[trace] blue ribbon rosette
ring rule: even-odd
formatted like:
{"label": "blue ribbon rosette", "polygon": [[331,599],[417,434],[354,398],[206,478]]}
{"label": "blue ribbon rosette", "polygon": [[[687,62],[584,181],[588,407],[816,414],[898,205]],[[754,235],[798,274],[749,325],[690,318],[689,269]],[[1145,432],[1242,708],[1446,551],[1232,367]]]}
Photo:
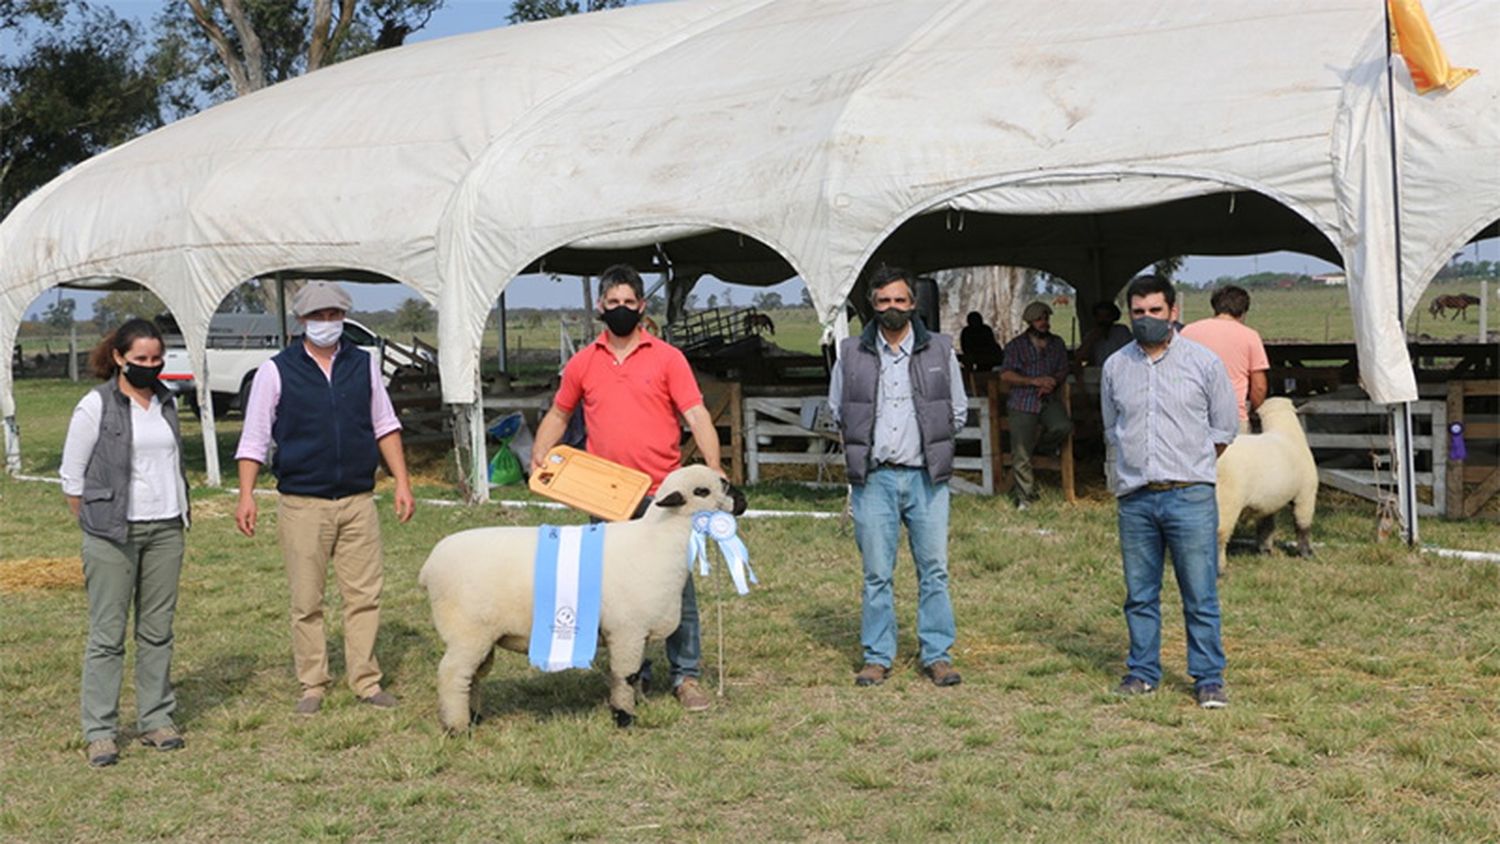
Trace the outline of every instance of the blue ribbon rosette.
{"label": "blue ribbon rosette", "polygon": [[700,575],[707,576],[711,572],[707,544],[709,537],[716,542],[735,587],[740,596],[748,594],[750,584],[759,584],[751,566],[747,547],[737,535],[737,525],[734,516],[721,511],[705,511],[693,515],[688,554],[688,564],[690,568],[695,560],[699,563]]}

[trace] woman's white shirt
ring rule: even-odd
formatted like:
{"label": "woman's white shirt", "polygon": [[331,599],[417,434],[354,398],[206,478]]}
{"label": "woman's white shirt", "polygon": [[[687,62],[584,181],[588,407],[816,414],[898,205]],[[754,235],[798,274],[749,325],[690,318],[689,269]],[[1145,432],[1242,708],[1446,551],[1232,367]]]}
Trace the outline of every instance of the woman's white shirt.
{"label": "woman's white shirt", "polygon": [[[180,518],[185,509],[186,494],[178,467],[178,444],[166,419],[159,398],[153,395],[147,408],[130,399],[132,435],[130,496],[127,520],[133,522],[150,521]],[[102,406],[101,394],[91,390],[79,401],[73,413],[65,442],[60,470],[64,495],[79,496],[83,494],[85,473],[98,439]]]}

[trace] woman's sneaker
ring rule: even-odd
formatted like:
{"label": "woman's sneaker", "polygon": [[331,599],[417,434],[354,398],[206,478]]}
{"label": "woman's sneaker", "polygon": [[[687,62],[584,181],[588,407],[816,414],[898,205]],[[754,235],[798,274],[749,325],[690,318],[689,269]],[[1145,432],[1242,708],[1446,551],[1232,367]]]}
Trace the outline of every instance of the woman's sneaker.
{"label": "woman's sneaker", "polygon": [[115,765],[118,760],[118,746],[113,738],[93,740],[88,743],[86,754],[90,767],[105,767]]}
{"label": "woman's sneaker", "polygon": [[142,744],[160,751],[167,751],[179,749],[185,747],[185,741],[178,730],[173,726],[168,725],[151,731],[141,736],[140,740]]}

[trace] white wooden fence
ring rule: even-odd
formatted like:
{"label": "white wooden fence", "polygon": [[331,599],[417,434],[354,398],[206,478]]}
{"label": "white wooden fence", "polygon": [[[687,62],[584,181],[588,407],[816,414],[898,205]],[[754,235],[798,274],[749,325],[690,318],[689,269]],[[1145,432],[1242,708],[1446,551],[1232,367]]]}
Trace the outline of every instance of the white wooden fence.
{"label": "white wooden fence", "polygon": [[[1391,451],[1396,437],[1391,433],[1352,433],[1308,432],[1308,443],[1316,455],[1319,449],[1361,450],[1375,452],[1383,467],[1365,469],[1319,468],[1319,477],[1322,484],[1374,501],[1380,500],[1383,485],[1389,494],[1394,486]],[[1412,473],[1419,492],[1424,487],[1430,491],[1432,504],[1418,502],[1418,516],[1447,516],[1447,483],[1448,461],[1447,410],[1445,401],[1423,401],[1412,402],[1413,419],[1430,418],[1430,434],[1412,436],[1413,455],[1429,454],[1430,470]],[[1388,432],[1391,425],[1391,407],[1364,400],[1313,400],[1297,409],[1303,417],[1330,416],[1350,418],[1368,417],[1370,428]]]}

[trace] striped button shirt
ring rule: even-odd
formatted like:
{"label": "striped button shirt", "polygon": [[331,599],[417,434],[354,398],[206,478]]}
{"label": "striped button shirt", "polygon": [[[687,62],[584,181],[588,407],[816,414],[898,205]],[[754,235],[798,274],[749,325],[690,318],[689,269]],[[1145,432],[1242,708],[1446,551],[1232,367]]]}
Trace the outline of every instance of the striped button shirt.
{"label": "striped button shirt", "polygon": [[1174,334],[1163,356],[1151,361],[1139,344],[1133,342],[1110,357],[1104,365],[1101,386],[1102,413],[1106,439],[1114,449],[1117,470],[1113,493],[1121,497],[1154,482],[1216,482],[1216,444],[1231,444],[1239,428],[1235,398],[1223,362],[1207,347]]}

